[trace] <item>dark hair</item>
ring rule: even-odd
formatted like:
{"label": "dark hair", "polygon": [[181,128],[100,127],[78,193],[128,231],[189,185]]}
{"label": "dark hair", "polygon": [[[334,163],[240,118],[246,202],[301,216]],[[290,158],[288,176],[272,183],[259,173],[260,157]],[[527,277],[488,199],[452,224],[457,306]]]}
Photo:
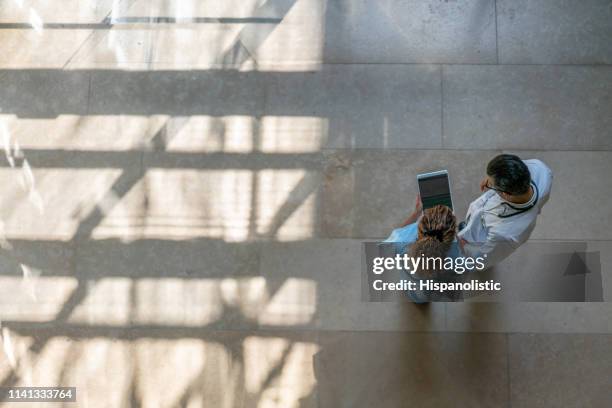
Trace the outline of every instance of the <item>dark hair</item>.
{"label": "dark hair", "polygon": [[[439,205],[425,210],[418,224],[418,235],[417,240],[411,247],[410,255],[416,257],[423,255],[430,257],[445,257],[450,249],[456,234],[456,218],[452,211],[448,206]],[[438,271],[427,266],[419,268],[418,275],[430,276],[435,275]]]}
{"label": "dark hair", "polygon": [[487,175],[493,178],[495,185],[494,187],[500,191],[513,195],[518,195],[528,193],[531,179],[529,169],[525,164],[518,156],[509,154],[500,154],[492,159],[487,166]]}

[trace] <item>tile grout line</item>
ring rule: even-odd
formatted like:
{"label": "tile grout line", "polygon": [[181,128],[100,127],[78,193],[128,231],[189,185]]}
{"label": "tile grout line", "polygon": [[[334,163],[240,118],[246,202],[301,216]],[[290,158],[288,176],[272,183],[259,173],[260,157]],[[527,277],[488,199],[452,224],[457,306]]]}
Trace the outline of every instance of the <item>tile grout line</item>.
{"label": "tile grout line", "polygon": [[506,333],[505,335],[506,341],[506,353],[507,375],[507,384],[508,404],[508,408],[512,408],[511,393],[511,379],[510,374],[511,376],[510,363],[510,333]]}
{"label": "tile grout line", "polygon": [[[317,68],[307,67],[300,71],[278,71],[281,72],[320,72],[320,67],[329,66],[357,66],[361,65],[384,66],[437,66],[444,65],[448,66],[487,67],[546,67],[587,68],[612,69],[612,63],[502,63],[498,64],[494,62],[489,63],[437,61],[433,62],[369,62],[363,61],[341,62],[306,61],[305,63],[317,63]],[[191,64],[172,64],[175,70],[192,70]],[[142,66],[147,62],[124,62],[121,66]],[[225,67],[219,64],[213,64],[206,69],[214,70],[212,69],[220,70]],[[157,62],[152,65],[157,66],[168,65],[172,63]],[[279,66],[292,68],[296,66],[289,64],[287,65],[279,64]],[[255,72],[269,72],[264,70]],[[265,63],[262,69],[266,68]],[[298,63],[297,67],[302,68]],[[87,68],[77,68],[80,69],[89,69]],[[0,70],[5,70],[10,68],[1,69]],[[243,72],[249,72],[248,70]]]}
{"label": "tile grout line", "polygon": [[447,302],[444,302],[444,332],[448,332],[448,307]]}
{"label": "tile grout line", "polygon": [[[553,149],[544,147],[532,148],[508,148],[504,147],[490,148],[476,148],[478,147],[468,148],[463,147],[457,148],[423,147],[394,147],[391,151],[404,152],[435,151],[479,152],[495,152],[499,151],[514,152],[535,152],[558,153],[584,153],[586,152],[595,153],[599,152],[606,153],[612,152],[612,147],[604,146],[600,148],[593,148],[591,147],[583,149],[574,148],[573,150],[567,149]],[[374,147],[358,147],[354,148],[348,147],[322,147],[319,152],[334,151],[348,151],[352,152],[367,151],[377,151],[384,152],[386,149]]]}
{"label": "tile grout line", "polygon": [[[325,66],[363,65],[379,65],[402,66],[433,66],[437,65],[460,66],[505,66],[528,67],[532,66],[541,67],[569,67],[612,68],[612,63],[502,63],[498,64],[494,62],[461,62],[443,61],[421,62],[400,61],[394,62],[384,62],[352,61],[328,62],[312,60],[306,60],[303,64],[318,64],[317,68],[305,68],[305,71],[298,72],[319,72],[318,67]],[[292,64],[283,65],[280,66],[292,67]],[[298,68],[301,65],[297,64]]]}
{"label": "tile grout line", "polygon": [[499,64],[499,55],[498,34],[498,19],[497,4],[497,0],[494,0],[494,4],[495,24],[495,35],[496,55],[496,64],[500,65]]}
{"label": "tile grout line", "polygon": [[[277,71],[280,72],[321,72],[320,67],[329,66],[357,66],[361,65],[370,66],[438,66],[442,65],[451,66],[486,67],[546,67],[587,68],[612,69],[612,64],[604,63],[502,63],[498,64],[494,62],[488,63],[452,62],[447,61],[427,62],[367,62],[363,61],[351,62],[319,62],[317,68],[307,67],[300,71]],[[266,65],[264,64],[261,72],[265,72]],[[290,64],[284,67],[292,67]],[[279,66],[283,67],[280,63]]]}
{"label": "tile grout line", "polygon": [[[326,153],[340,152],[354,154],[370,153],[375,154],[390,151],[394,153],[416,153],[424,151],[433,152],[466,152],[470,153],[475,152],[515,152],[519,153],[534,152],[559,154],[564,153],[603,153],[607,154],[612,152],[612,147],[604,147],[597,149],[593,148],[576,150],[536,148],[462,148],[416,147],[394,147],[390,149],[367,147],[348,148],[344,147],[324,147],[319,150],[314,152],[298,153],[278,153],[258,152],[261,156],[268,157],[288,157],[295,154],[304,158],[314,160]],[[256,153],[211,152],[200,152],[203,156],[219,157],[223,155],[229,157],[233,156],[238,157],[256,156]],[[35,154],[46,153],[50,151],[50,149],[27,148],[22,150],[27,153]],[[79,150],[69,149],[52,149],[56,151],[67,152],[76,152]],[[119,152],[130,153],[141,151],[141,149],[120,150]]]}
{"label": "tile grout line", "polygon": [[440,113],[441,111],[441,132],[440,147],[444,149],[444,134],[445,130],[444,125],[444,65],[440,65],[440,82],[441,98],[440,103],[441,101]]}
{"label": "tile grout line", "polygon": [[[392,334],[401,333],[409,335],[413,334],[420,335],[433,335],[464,334],[490,336],[506,336],[515,335],[580,337],[585,335],[609,338],[612,338],[612,332],[577,331],[575,332],[543,331],[495,331],[473,330],[400,330],[387,328],[380,330],[369,328],[364,329],[354,328],[323,328],[313,327],[307,328],[301,327],[297,328],[288,326],[279,328],[279,326],[269,327],[264,327],[253,326],[249,327],[226,327],[222,328],[216,327],[204,327],[198,330],[198,332],[207,332],[211,333],[220,332],[256,332],[273,334],[281,332],[291,332],[296,334],[327,333],[369,333],[373,334],[380,333],[387,333]],[[59,330],[67,328],[79,328],[84,327],[81,325],[63,322],[61,325],[53,322],[29,321],[21,321],[7,320],[3,322],[11,326],[16,327],[14,323],[18,323],[19,329],[53,328]],[[151,327],[135,326],[118,328],[113,326],[105,328],[109,330],[128,331],[138,331]],[[163,329],[168,327],[162,326],[156,326],[155,329]],[[445,303],[456,303],[454,302],[442,302]]]}

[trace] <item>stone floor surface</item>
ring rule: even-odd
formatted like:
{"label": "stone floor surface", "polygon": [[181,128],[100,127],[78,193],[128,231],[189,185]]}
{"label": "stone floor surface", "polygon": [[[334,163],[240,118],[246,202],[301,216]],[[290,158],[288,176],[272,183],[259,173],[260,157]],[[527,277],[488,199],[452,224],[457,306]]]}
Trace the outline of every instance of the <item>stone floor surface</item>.
{"label": "stone floor surface", "polygon": [[[76,1],[8,0],[0,2],[0,137],[4,152],[0,161],[0,256],[1,386],[76,386],[79,407],[603,407],[612,407],[612,174],[612,8],[610,0],[257,0],[122,0]],[[490,159],[503,151],[545,161],[555,173],[552,193],[529,242],[495,271],[505,277],[529,277],[525,270],[554,271],[561,261],[542,264],[538,254],[576,245],[589,254],[591,272],[602,281],[602,302],[493,302],[435,303],[424,307],[405,302],[372,303],[361,300],[361,243],[385,237],[412,209],[417,173],[442,168],[450,171],[456,212],[462,218]]]}

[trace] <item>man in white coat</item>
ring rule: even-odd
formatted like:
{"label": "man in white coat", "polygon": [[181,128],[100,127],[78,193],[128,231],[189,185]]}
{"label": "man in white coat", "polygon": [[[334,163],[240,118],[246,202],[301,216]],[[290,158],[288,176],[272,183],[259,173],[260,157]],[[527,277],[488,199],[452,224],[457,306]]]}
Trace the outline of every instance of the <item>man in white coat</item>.
{"label": "man in white coat", "polygon": [[482,195],[470,204],[465,223],[460,224],[458,236],[464,255],[474,257],[484,257],[487,267],[494,265],[507,257],[528,239],[536,224],[537,217],[549,197],[552,183],[552,172],[542,161],[535,159],[523,161],[515,155],[503,154],[495,157],[487,164],[487,175],[480,183]]}

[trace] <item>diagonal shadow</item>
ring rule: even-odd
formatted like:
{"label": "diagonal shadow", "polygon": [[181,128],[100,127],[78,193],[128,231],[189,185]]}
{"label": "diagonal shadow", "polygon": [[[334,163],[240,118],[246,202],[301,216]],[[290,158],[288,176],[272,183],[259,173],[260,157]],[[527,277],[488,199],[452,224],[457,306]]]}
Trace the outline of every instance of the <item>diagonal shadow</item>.
{"label": "diagonal shadow", "polygon": [[[257,64],[254,54],[281,22],[297,0],[267,0],[253,12],[254,16],[261,23],[255,26],[253,25],[246,25],[239,33],[234,43],[220,59],[223,66],[240,66],[251,58]],[[270,19],[269,15],[280,15],[284,17],[272,19],[274,21],[265,21]]]}
{"label": "diagonal shadow", "polygon": [[[106,194],[103,200],[110,204],[103,209],[97,205],[81,220],[71,242],[75,242],[89,239],[97,226],[103,221],[106,212],[112,209],[146,174],[144,166],[144,151],[137,154],[136,158],[140,160],[138,170],[134,172],[125,169]],[[266,234],[273,237],[286,220],[317,187],[317,178],[310,175],[304,177],[292,191],[289,198],[280,208]],[[88,293],[88,284],[96,280],[84,279],[77,277],[78,282],[77,286],[66,300],[53,320],[45,323],[43,327],[53,328],[65,325],[74,310],[86,297]],[[274,30],[278,21],[257,20],[261,24],[273,23],[263,34],[259,32],[255,33],[248,26],[242,30],[236,42],[236,46],[254,50],[265,41],[266,37]],[[259,14],[273,11],[285,13],[294,5],[296,0],[270,0],[258,9]],[[165,151],[165,141],[168,136],[168,123],[151,139],[155,151]],[[36,339],[30,350],[38,355],[52,336],[47,334],[43,337],[33,333]],[[8,387],[14,385],[20,378],[12,371],[9,376],[2,382],[2,386]],[[248,58],[249,52],[236,53],[233,48],[226,54],[230,59]],[[269,384],[280,371],[282,367],[275,367],[264,383]],[[134,382],[130,388],[132,392],[130,400],[135,405],[140,405],[138,398],[134,393],[136,385]],[[289,351],[286,351],[281,361],[285,360]],[[168,21],[159,21],[164,24]],[[188,120],[184,119],[183,124]],[[255,17],[261,19],[265,17]]]}
{"label": "diagonal shadow", "polygon": [[321,178],[320,174],[313,172],[307,172],[292,190],[285,201],[278,210],[274,216],[266,232],[260,235],[266,238],[274,238],[279,230],[290,217],[306,200],[309,196],[319,188]]}
{"label": "diagonal shadow", "polygon": [[[45,326],[53,326],[59,323],[65,323],[76,308],[87,297],[89,290],[89,284],[93,284],[96,280],[85,279],[76,275],[77,285],[66,300],[52,321],[45,323]],[[107,193],[105,198],[113,198],[106,210],[114,207],[125,194],[129,191],[144,177],[145,173],[142,156],[145,155],[142,151],[138,172],[132,173],[125,169]],[[96,205],[90,212],[80,223],[72,239],[73,243],[91,238],[92,232],[101,222],[105,217],[104,211]],[[166,122],[154,136],[151,141],[151,144],[159,149],[165,148],[165,141],[173,135],[168,133],[169,122]],[[36,338],[35,342],[31,345],[30,351],[37,355],[43,349],[50,337],[45,336]],[[19,378],[12,374],[2,382],[1,386],[8,387],[14,385]],[[178,133],[188,120],[180,120],[181,125],[173,128],[174,133]]]}

